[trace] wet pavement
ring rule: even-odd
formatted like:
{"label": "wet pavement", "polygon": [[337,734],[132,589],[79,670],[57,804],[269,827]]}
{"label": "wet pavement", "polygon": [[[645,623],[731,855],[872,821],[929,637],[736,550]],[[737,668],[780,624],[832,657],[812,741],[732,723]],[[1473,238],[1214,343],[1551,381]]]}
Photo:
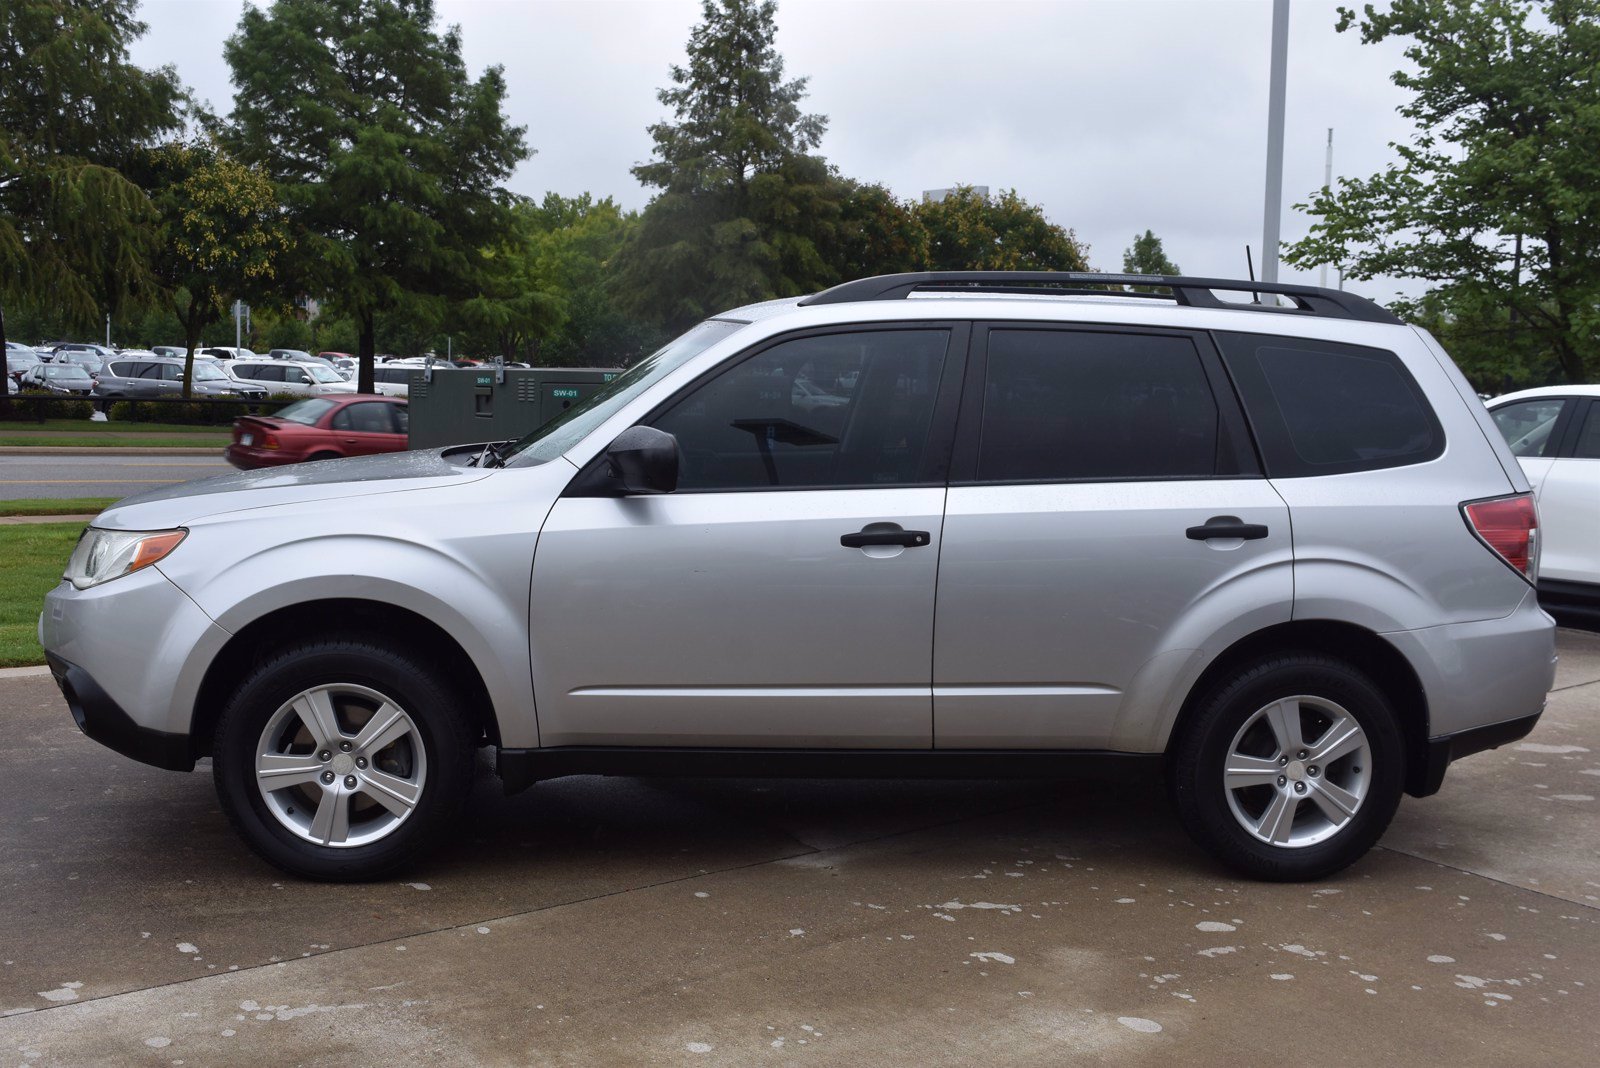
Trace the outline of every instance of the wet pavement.
{"label": "wet pavement", "polygon": [[47,677],[0,679],[0,1015],[0,1064],[578,1064],[1119,1064],[1413,1060],[1485,1065],[1590,1063],[1600,1039],[1600,635],[1563,630],[1559,678],[1544,720],[1526,741],[1455,764],[1436,798],[1407,800],[1378,850],[1325,883],[1283,886],[1241,881],[1212,863],[1182,836],[1155,781],[1108,773],[1066,784],[566,779],[505,799],[486,771],[455,844],[392,882],[358,887],[303,883],[263,866],[236,841],[218,810],[205,769],[187,777],[140,767],[80,737]]}

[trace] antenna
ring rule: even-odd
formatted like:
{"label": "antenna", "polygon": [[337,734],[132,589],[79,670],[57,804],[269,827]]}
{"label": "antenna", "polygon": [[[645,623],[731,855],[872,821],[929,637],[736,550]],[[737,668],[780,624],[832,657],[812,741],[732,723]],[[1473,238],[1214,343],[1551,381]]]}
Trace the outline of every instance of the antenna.
{"label": "antenna", "polygon": [[[1245,251],[1247,262],[1247,271],[1248,277],[1251,282],[1255,282],[1255,277],[1250,247],[1247,242],[1245,247]],[[1260,304],[1261,302],[1259,292],[1252,290],[1253,303]]]}

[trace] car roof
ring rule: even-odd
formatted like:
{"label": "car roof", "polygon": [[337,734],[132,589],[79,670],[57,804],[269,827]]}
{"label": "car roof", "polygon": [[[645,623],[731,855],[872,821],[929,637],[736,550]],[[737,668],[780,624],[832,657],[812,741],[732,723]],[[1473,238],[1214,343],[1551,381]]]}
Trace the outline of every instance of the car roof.
{"label": "car roof", "polygon": [[1531,388],[1501,395],[1484,403],[1491,408],[1500,406],[1506,403],[1527,399],[1551,397],[1600,397],[1600,384],[1559,385]]}

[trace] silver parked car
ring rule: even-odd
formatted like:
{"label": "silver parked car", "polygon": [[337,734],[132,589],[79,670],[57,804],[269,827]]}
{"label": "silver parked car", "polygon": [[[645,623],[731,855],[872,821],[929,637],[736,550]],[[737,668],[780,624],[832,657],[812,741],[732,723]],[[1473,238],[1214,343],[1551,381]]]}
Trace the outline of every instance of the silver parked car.
{"label": "silver parked car", "polygon": [[236,380],[261,386],[273,394],[284,393],[302,396],[312,396],[340,393],[353,393],[357,390],[328,364],[319,360],[295,361],[284,359],[232,359],[227,366],[227,371]]}
{"label": "silver parked car", "polygon": [[[1535,600],[1539,524],[1526,477],[1467,383],[1432,337],[1353,294],[1290,285],[1097,275],[938,273],[863,279],[820,294],[739,308],[702,323],[522,440],[226,475],[126,498],[94,521],[44,608],[40,638],[74,717],[87,735],[148,764],[185,771],[208,755],[224,810],[257,853],[290,872],[328,879],[371,878],[395,869],[447,832],[470,788],[476,747],[492,746],[508,790],[566,774],[1063,776],[1086,757],[1163,766],[1179,818],[1199,843],[1233,868],[1264,879],[1315,879],[1355,861],[1382,835],[1403,794],[1433,794],[1452,760],[1523,737],[1536,724],[1554,673],[1554,625]],[[1217,293],[1275,293],[1286,306],[1235,304]],[[1147,299],[1083,287],[1109,284],[1166,287]]]}

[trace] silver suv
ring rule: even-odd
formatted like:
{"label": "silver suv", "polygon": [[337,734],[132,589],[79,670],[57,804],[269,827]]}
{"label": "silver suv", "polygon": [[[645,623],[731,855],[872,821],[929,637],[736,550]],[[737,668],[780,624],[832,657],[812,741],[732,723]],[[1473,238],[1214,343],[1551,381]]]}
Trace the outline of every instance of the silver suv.
{"label": "silver suv", "polygon": [[[84,536],[41,618],[42,644],[74,717],[87,735],[141,761],[182,771],[209,754],[222,806],[250,846],[275,865],[308,877],[357,880],[390,872],[446,833],[471,785],[476,748],[492,745],[507,790],[561,775],[1057,776],[1088,758],[1162,766],[1180,819],[1200,844],[1231,867],[1268,880],[1318,878],[1357,860],[1382,834],[1402,796],[1436,792],[1451,760],[1523,737],[1538,720],[1554,670],[1554,626],[1534,599],[1539,527],[1527,480],[1471,389],[1434,339],[1353,294],[1290,285],[1103,275],[940,273],[862,279],[813,296],[743,307],[702,323],[522,440],[226,475],[131,497],[103,513]],[[1278,303],[1238,303],[1251,289]]]}

